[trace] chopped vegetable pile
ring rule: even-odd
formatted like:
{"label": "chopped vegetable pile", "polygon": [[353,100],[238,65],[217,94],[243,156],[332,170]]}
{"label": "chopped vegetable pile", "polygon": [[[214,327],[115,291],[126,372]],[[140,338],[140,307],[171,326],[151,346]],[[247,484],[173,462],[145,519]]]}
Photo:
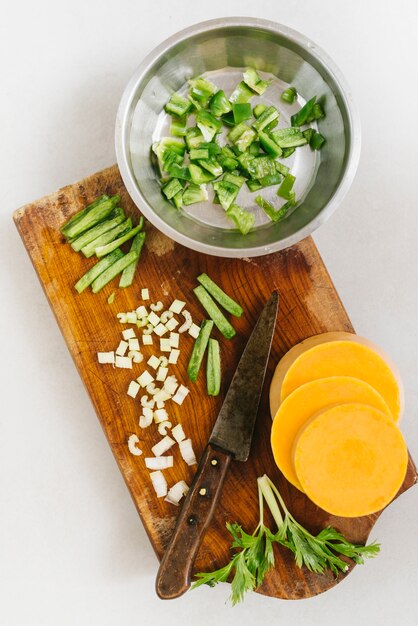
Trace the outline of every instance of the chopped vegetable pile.
{"label": "chopped vegetable pile", "polygon": [[[77,281],[74,288],[80,293],[90,286],[94,294],[99,291],[120,273],[119,287],[127,287],[132,284],[146,235],[142,230],[144,223],[142,216],[137,226],[133,225],[131,218],[127,218],[122,208],[119,207],[120,195],[111,197],[105,194],[77,213],[61,228],[61,232],[66,238],[74,251],[83,253],[85,257],[89,258],[95,255],[100,260]],[[130,251],[124,254],[119,246],[132,239]]]}
{"label": "chopped vegetable pile", "polygon": [[[314,128],[301,128],[324,117],[324,109],[315,96],[291,117],[291,128],[278,128],[280,113],[275,107],[258,103],[252,108],[249,102],[253,96],[262,96],[272,81],[262,79],[254,68],[247,68],[241,81],[228,99],[225,93],[204,77],[189,80],[189,92],[186,98],[175,92],[165,106],[165,111],[173,117],[170,129],[171,137],[166,137],[153,144],[152,148],[158,160],[161,173],[162,194],[177,208],[209,200],[207,184],[211,183],[215,193],[214,203],[219,204],[241,233],[245,235],[253,228],[255,221],[253,213],[239,206],[236,202],[240,190],[244,183],[252,193],[278,184],[277,196],[286,201],[276,208],[259,194],[255,200],[273,222],[283,220],[296,205],[296,197],[293,188],[295,177],[289,173],[289,168],[276,159],[285,159],[293,153],[298,146],[309,145],[314,150],[320,150],[326,139]],[[297,93],[295,87],[290,87],[281,94],[281,101],[291,104],[297,99]],[[226,141],[220,136],[225,128],[229,128]]]}
{"label": "chopped vegetable pile", "polygon": [[[180,384],[172,368],[177,365],[180,354],[180,338],[187,334],[195,339],[187,371],[190,379],[196,382],[207,347],[207,361],[206,374],[208,395],[218,395],[221,387],[221,364],[219,341],[209,337],[215,324],[231,338],[236,332],[217,306],[214,299],[227,311],[240,316],[244,310],[231,298],[206,274],[201,274],[197,279],[200,284],[196,289],[210,300],[209,312],[213,319],[202,321],[201,325],[195,324],[189,311],[185,310],[186,302],[175,299],[166,310],[162,301],[148,304],[150,298],[149,289],[141,289],[142,304],[132,311],[116,313],[120,324],[131,326],[122,331],[120,340],[115,350],[97,353],[98,363],[104,365],[111,365],[116,368],[133,370],[142,363],[141,369],[129,383],[126,394],[135,400],[139,396],[141,408],[138,424],[142,430],[155,424],[160,438],[151,449],[153,456],[145,458],[145,466],[151,471],[150,478],[157,495],[176,505],[187,492],[188,486],[183,480],[169,488],[163,471],[173,466],[175,457],[163,455],[177,445],[181,456],[187,465],[197,464],[191,439],[187,438],[180,423],[174,425],[166,405],[170,400],[181,406],[190,391],[185,385]],[[144,453],[139,446],[140,440],[135,432],[128,437],[128,448],[132,455],[140,456]],[[153,352],[147,359],[141,350],[142,346],[149,346]]]}
{"label": "chopped vegetable pile", "polygon": [[[257,479],[260,510],[260,521],[252,535],[247,534],[238,523],[227,523],[227,528],[234,539],[230,547],[238,549],[227,565],[213,572],[198,573],[193,588],[206,584],[212,587],[221,582],[226,582],[232,575],[231,588],[231,601],[233,605],[243,600],[245,592],[255,590],[261,585],[266,575],[274,566],[275,560],[273,544],[277,543],[289,549],[294,553],[297,567],[305,566],[311,571],[322,574],[329,568],[336,575],[349,570],[349,563],[340,556],[351,558],[356,564],[362,564],[364,559],[376,556],[380,549],[379,544],[373,543],[367,546],[351,544],[343,535],[333,528],[327,527],[315,536],[298,523],[290,513],[280,493],[268,476],[265,475]],[[274,534],[264,523],[264,502],[265,502],[277,526],[277,530]]]}

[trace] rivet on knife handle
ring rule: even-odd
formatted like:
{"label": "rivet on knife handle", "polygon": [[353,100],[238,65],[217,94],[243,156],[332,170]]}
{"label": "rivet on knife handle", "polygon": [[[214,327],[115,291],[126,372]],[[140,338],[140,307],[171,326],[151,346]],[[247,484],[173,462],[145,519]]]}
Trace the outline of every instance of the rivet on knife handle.
{"label": "rivet on knife handle", "polygon": [[161,562],[156,581],[156,592],[161,599],[173,599],[185,593],[190,587],[193,564],[203,537],[212,517],[221,492],[226,473],[232,456],[209,443],[201,459],[194,479],[180,513],[168,547]]}

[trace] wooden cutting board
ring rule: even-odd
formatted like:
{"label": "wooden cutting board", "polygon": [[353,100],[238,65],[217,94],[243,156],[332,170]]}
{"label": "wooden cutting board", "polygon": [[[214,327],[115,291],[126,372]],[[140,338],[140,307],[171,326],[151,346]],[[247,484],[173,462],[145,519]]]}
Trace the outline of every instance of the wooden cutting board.
{"label": "wooden cutting board", "polygon": [[[308,238],[288,250],[255,259],[221,259],[193,252],[170,240],[147,223],[147,240],[134,283],[129,289],[117,290],[117,279],[96,296],[89,292],[77,294],[72,286],[92,263],[73,251],[60,234],[59,228],[70,216],[103,193],[122,195],[121,205],[127,213],[137,216],[138,212],[124,187],[117,167],[113,166],[15,211],[14,219],[81,377],[86,387],[120,470],[157,555],[161,558],[174,526],[178,509],[155,496],[143,459],[160,437],[153,427],[143,431],[138,426],[139,402],[125,395],[129,381],[141,373],[144,364],[137,364],[134,372],[98,365],[96,351],[114,350],[120,339],[121,327],[115,318],[116,312],[132,310],[141,304],[140,289],[148,286],[152,301],[162,300],[167,307],[173,298],[185,300],[194,320],[199,324],[204,314],[192,292],[198,273],[206,272],[244,307],[245,313],[240,320],[233,319],[238,335],[231,341],[220,338],[224,373],[221,394],[218,398],[209,398],[205,392],[205,376],[201,373],[197,385],[190,384],[191,393],[180,408],[172,402],[167,406],[174,423],[181,422],[188,436],[192,438],[197,457],[203,451],[240,355],[261,309],[275,287],[280,290],[280,310],[249,462],[232,464],[215,517],[198,555],[195,571],[213,570],[227,563],[230,552],[230,537],[224,525],[228,521],[239,521],[247,531],[252,532],[258,521],[256,478],[266,473],[275,481],[295,518],[315,533],[327,525],[335,527],[356,543],[365,543],[379,514],[356,519],[336,518],[322,511],[285,480],[275,466],[269,444],[271,422],[268,403],[269,384],[276,364],[282,355],[296,343],[312,335],[328,331],[344,331],[353,332],[353,328],[312,239]],[[259,590],[263,594],[288,599],[308,598],[330,588],[346,576],[317,575],[295,566],[292,553],[284,548],[276,552],[276,566]],[[194,473],[175,451],[175,467],[165,472],[170,485],[183,477],[190,485]],[[186,367],[193,339],[184,336],[177,376],[187,385]],[[134,457],[128,452],[127,439],[131,433],[138,433],[144,453],[143,457]],[[400,493],[417,482],[416,468],[410,458],[407,474]],[[106,299],[115,290],[115,302],[109,306]],[[152,347],[143,347],[144,356],[152,354]],[[396,502],[388,515],[396,516]]]}

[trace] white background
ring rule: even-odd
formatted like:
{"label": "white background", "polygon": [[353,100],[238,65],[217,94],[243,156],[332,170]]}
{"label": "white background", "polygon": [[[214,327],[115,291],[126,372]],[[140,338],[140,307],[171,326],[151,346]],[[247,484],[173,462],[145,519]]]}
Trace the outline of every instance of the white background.
{"label": "white background", "polygon": [[113,128],[118,101],[128,79],[146,53],[176,31],[195,22],[224,15],[254,15],[282,22],[308,35],[332,56],[352,87],[362,120],[363,146],[359,170],[351,190],[337,213],[314,237],[357,331],[381,345],[399,365],[406,385],[407,412],[401,426],[413,454],[418,460],[417,325],[418,145],[417,0],[392,1],[282,0],[211,0],[207,2],[74,0],[67,2],[10,2],[0,21],[1,235],[1,325],[2,329],[0,467],[0,626],[130,626],[138,624],[249,624],[268,622],[286,625],[417,624],[418,606],[418,489],[412,489],[381,516],[372,535],[382,543],[382,555],[356,570],[341,584],[323,596],[299,602],[279,601],[254,594],[234,610],[225,601],[229,591],[225,586],[191,592],[175,602],[163,603],[154,594],[156,559],[24,249],[11,220],[13,209],[115,162]]}

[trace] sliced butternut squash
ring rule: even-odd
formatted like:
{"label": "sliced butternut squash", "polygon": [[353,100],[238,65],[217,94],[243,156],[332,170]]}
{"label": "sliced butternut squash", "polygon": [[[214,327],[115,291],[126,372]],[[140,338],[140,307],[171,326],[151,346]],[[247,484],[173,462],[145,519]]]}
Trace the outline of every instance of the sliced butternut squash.
{"label": "sliced butternut squash", "polygon": [[397,493],[402,484],[406,473],[408,457],[406,444],[400,431],[392,419],[381,411],[368,405],[358,404],[344,404],[324,410],[310,420],[301,430],[296,440],[293,455],[295,469],[299,480],[306,494],[314,503],[331,514],[344,517],[356,517],[371,514],[380,510],[390,503]]}
{"label": "sliced butternut squash", "polygon": [[335,341],[319,344],[305,351],[296,358],[285,374],[281,389],[281,401],[297,388],[310,381],[331,376],[348,376],[360,379],[367,382],[377,390],[387,403],[395,421],[399,420],[402,405],[401,392],[397,379],[388,363],[373,349],[361,343],[346,340],[342,341]]}
{"label": "sliced butternut squash", "polygon": [[364,337],[352,333],[348,333],[341,331],[336,331],[308,337],[294,346],[282,357],[277,366],[270,387],[270,411],[272,419],[274,418],[280,405],[283,380],[289,368],[299,356],[311,348],[318,345],[332,341],[354,341],[370,348],[380,355],[388,365],[392,371],[398,383],[400,398],[400,415],[402,415],[404,407],[404,396],[402,380],[398,369],[381,348]]}
{"label": "sliced butternut squash", "polygon": [[271,434],[271,442],[274,458],[277,465],[289,482],[302,491],[302,487],[293,465],[293,449],[294,443],[300,430],[309,420],[314,415],[328,407],[340,404],[357,403],[373,406],[386,414],[389,418],[393,419],[387,404],[380,394],[369,384],[359,379],[342,376],[336,376],[312,381],[297,388],[281,403],[273,422]]}

